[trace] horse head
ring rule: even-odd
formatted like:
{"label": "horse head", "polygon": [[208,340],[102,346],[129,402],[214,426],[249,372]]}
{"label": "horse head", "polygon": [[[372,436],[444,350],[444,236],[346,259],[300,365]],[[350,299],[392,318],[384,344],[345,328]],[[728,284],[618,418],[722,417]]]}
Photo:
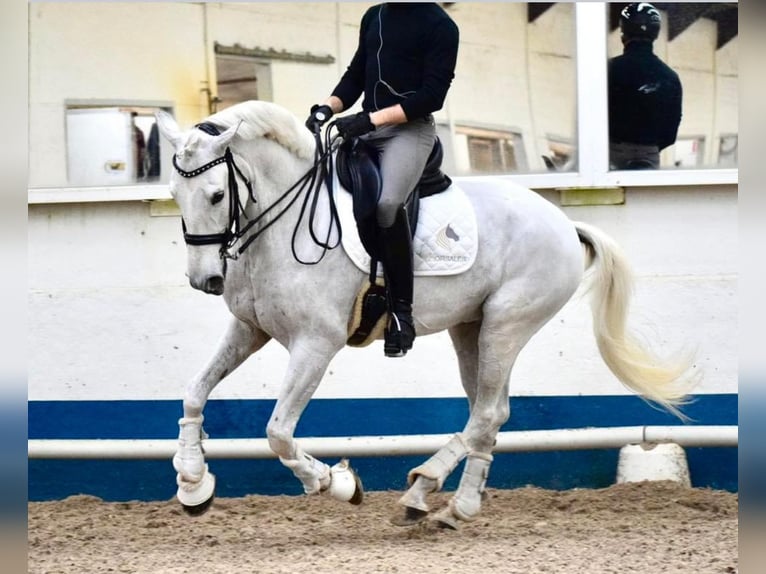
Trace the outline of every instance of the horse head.
{"label": "horse head", "polygon": [[[187,275],[192,287],[211,294],[219,295],[223,294],[226,269],[224,251],[229,242],[232,226],[236,223],[243,200],[238,195],[237,177],[242,178],[249,184],[248,167],[242,162],[236,165],[229,147],[237,132],[238,125],[234,125],[217,134],[215,129],[193,129],[185,132],[181,130],[171,115],[163,111],[157,111],[156,118],[160,133],[174,146],[173,169],[170,176],[169,189],[181,212],[184,234],[187,245]],[[233,169],[237,174],[232,181]]]}

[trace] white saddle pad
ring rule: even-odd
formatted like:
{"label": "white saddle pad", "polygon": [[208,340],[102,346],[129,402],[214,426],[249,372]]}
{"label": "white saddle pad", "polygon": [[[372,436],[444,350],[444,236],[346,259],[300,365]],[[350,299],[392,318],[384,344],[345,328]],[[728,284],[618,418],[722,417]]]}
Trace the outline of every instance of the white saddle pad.
{"label": "white saddle pad", "polygon": [[[476,218],[471,204],[463,191],[453,183],[451,187],[443,192],[420,200],[420,211],[415,237],[413,238],[414,272],[415,276],[456,275],[469,269],[475,261],[478,243]],[[336,199],[342,230],[342,244],[346,252],[355,265],[365,272],[369,271],[370,257],[361,243],[354,218],[351,194],[342,189],[336,177],[335,181]],[[382,268],[378,266],[378,275],[382,275]]]}

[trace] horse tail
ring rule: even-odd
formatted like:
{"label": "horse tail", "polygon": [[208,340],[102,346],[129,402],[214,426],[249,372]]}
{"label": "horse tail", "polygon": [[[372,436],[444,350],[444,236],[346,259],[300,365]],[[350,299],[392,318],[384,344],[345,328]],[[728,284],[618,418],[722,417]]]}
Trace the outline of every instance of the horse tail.
{"label": "horse tail", "polygon": [[674,359],[659,356],[636,332],[628,329],[627,320],[633,285],[632,273],[625,257],[617,243],[602,231],[592,226],[579,222],[574,223],[580,240],[586,251],[586,262],[590,277],[591,306],[593,317],[593,329],[599,351],[606,364],[612,372],[624,385],[644,398],[660,405],[683,420],[689,419],[677,408],[687,402],[686,398],[697,378],[692,372],[694,360],[693,352]]}

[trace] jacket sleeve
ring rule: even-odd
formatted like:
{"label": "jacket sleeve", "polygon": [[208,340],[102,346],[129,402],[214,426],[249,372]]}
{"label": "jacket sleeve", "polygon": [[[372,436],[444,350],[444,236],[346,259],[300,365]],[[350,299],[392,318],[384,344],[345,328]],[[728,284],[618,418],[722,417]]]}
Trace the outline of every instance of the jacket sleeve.
{"label": "jacket sleeve", "polygon": [[429,40],[429,47],[425,57],[423,82],[420,89],[403,101],[401,105],[408,119],[423,117],[435,111],[441,109],[454,76],[457,59],[459,39],[459,33],[457,25],[451,20],[444,20],[433,31]]}
{"label": "jacket sleeve", "polygon": [[348,67],[333,91],[331,95],[338,97],[343,103],[345,111],[352,107],[364,91],[366,70],[366,61],[367,57],[365,43],[365,36],[369,25],[370,15],[370,10],[362,18],[357,49]]}
{"label": "jacket sleeve", "polygon": [[673,84],[673,88],[669,97],[666,108],[667,116],[662,124],[664,128],[660,136],[658,144],[659,149],[661,150],[675,143],[682,115],[682,103],[683,95],[682,86],[676,74]]}

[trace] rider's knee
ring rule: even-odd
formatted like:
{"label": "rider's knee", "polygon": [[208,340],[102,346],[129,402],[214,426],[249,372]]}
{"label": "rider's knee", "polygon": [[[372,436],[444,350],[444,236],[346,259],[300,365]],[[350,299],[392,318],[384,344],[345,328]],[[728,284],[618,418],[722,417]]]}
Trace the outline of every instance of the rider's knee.
{"label": "rider's knee", "polygon": [[386,228],[392,226],[395,220],[398,210],[402,207],[402,203],[395,198],[389,198],[381,197],[377,207],[377,221],[380,227]]}

